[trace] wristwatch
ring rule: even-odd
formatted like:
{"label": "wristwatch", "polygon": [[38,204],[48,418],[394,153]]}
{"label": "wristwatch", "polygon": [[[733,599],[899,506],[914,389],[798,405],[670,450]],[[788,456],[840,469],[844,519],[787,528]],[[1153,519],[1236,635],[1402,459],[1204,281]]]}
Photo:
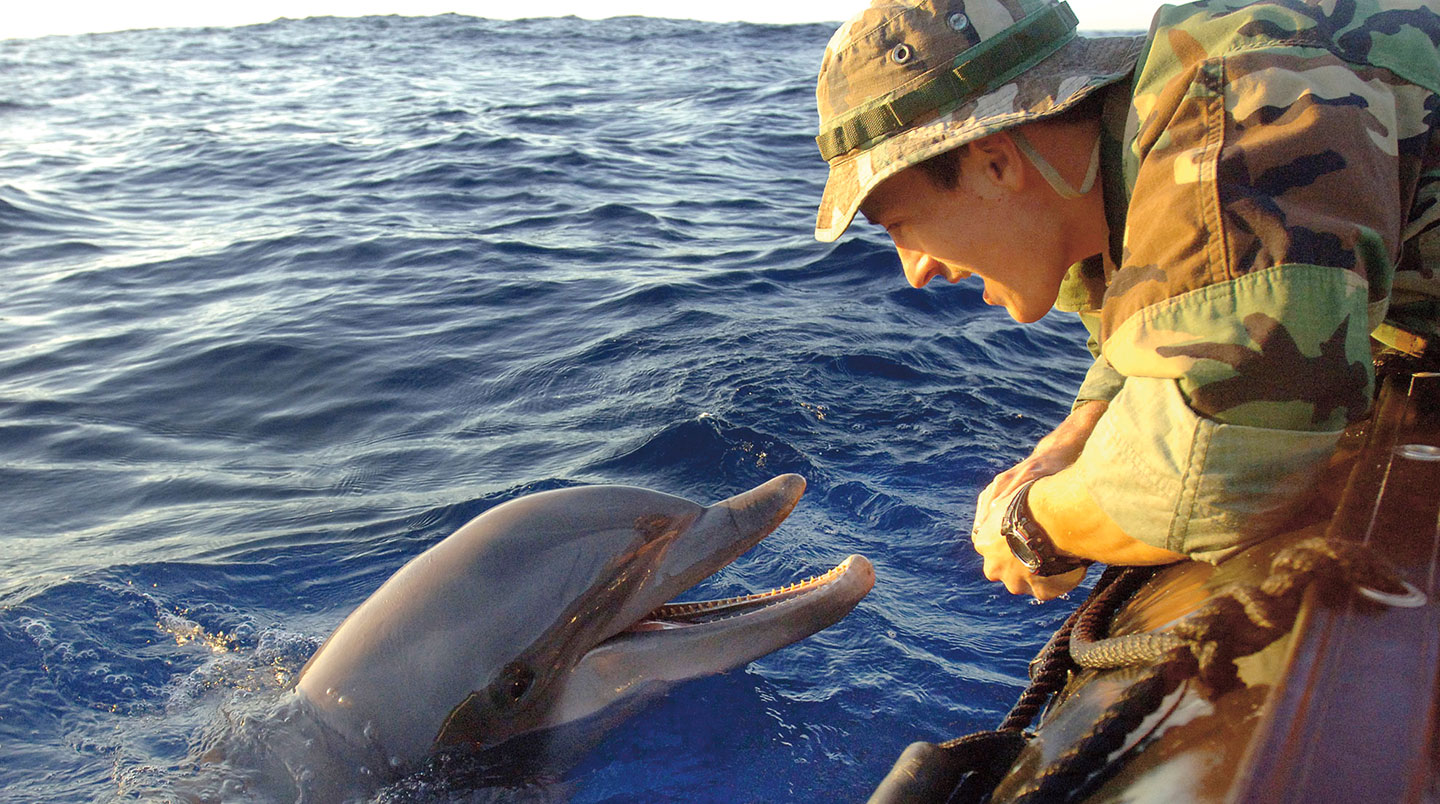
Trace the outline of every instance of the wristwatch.
{"label": "wristwatch", "polygon": [[1000,530],[1014,556],[1034,575],[1045,577],[1063,574],[1088,565],[1093,562],[1061,552],[1046,531],[1032,516],[1028,502],[1029,489],[1035,481],[1031,480],[1023,484],[1013,496],[1001,520]]}

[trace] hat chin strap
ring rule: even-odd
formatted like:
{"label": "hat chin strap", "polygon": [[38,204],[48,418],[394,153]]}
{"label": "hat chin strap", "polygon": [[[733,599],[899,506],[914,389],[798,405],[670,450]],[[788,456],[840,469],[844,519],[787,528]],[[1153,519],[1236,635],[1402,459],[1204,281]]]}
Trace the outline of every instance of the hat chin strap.
{"label": "hat chin strap", "polygon": [[1066,180],[1033,146],[1017,127],[1009,132],[1019,149],[1058,195],[1065,199],[1077,199],[1089,192],[1097,179],[1100,161],[1100,138],[1097,137],[1086,175],[1079,189],[1072,188]]}

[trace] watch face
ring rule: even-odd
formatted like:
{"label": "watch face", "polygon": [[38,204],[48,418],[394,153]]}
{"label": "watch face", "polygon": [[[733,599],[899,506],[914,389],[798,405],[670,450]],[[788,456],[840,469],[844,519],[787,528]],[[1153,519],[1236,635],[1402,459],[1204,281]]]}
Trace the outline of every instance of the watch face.
{"label": "watch face", "polygon": [[1028,569],[1033,572],[1039,567],[1040,561],[1038,557],[1020,535],[1013,530],[1006,530],[1005,535],[1008,546],[1017,559]]}

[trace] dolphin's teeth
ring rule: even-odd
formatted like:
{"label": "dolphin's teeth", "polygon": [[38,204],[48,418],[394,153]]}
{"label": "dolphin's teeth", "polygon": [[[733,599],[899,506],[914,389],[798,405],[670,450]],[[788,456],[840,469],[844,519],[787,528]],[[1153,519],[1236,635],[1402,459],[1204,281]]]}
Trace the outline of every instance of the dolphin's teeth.
{"label": "dolphin's teeth", "polygon": [[772,590],[710,601],[703,601],[669,604],[656,609],[644,618],[647,622],[670,621],[671,628],[703,622],[713,622],[745,614],[729,610],[737,607],[773,605],[810,591],[823,585],[845,573],[851,563],[849,559],[827,572]]}

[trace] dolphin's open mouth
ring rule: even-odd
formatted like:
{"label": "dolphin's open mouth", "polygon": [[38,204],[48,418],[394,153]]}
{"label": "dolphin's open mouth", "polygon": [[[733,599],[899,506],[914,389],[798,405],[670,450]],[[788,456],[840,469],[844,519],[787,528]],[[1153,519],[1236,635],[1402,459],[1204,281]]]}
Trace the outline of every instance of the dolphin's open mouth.
{"label": "dolphin's open mouth", "polygon": [[621,696],[638,701],[675,683],[732,670],[806,638],[838,622],[864,598],[875,582],[874,568],[864,556],[852,555],[828,572],[781,588],[717,600],[685,601],[684,596],[760,542],[786,518],[803,492],[806,482],[797,475],[782,475],[750,490],[708,506],[663,546],[663,555],[646,567],[648,583],[612,609],[598,640],[580,656],[567,675],[562,697],[546,716],[550,724],[577,722],[611,706]]}
{"label": "dolphin's open mouth", "polygon": [[565,720],[604,708],[617,691],[686,680],[737,668],[831,626],[852,610],[874,585],[874,570],[867,558],[855,554],[824,574],[769,591],[716,600],[683,601],[687,591],[730,564],[774,531],[793,509],[806,485],[799,475],[784,475],[708,507],[666,546],[663,557],[649,569],[654,582],[630,597],[607,624],[615,630],[592,646],[576,664],[566,689]]}
{"label": "dolphin's open mouth", "polygon": [[779,605],[818,594],[837,586],[863,583],[867,590],[873,581],[873,570],[868,560],[858,555],[852,555],[828,572],[782,587],[763,592],[719,600],[672,603],[659,607],[621,633],[677,629],[697,626],[745,616]]}

